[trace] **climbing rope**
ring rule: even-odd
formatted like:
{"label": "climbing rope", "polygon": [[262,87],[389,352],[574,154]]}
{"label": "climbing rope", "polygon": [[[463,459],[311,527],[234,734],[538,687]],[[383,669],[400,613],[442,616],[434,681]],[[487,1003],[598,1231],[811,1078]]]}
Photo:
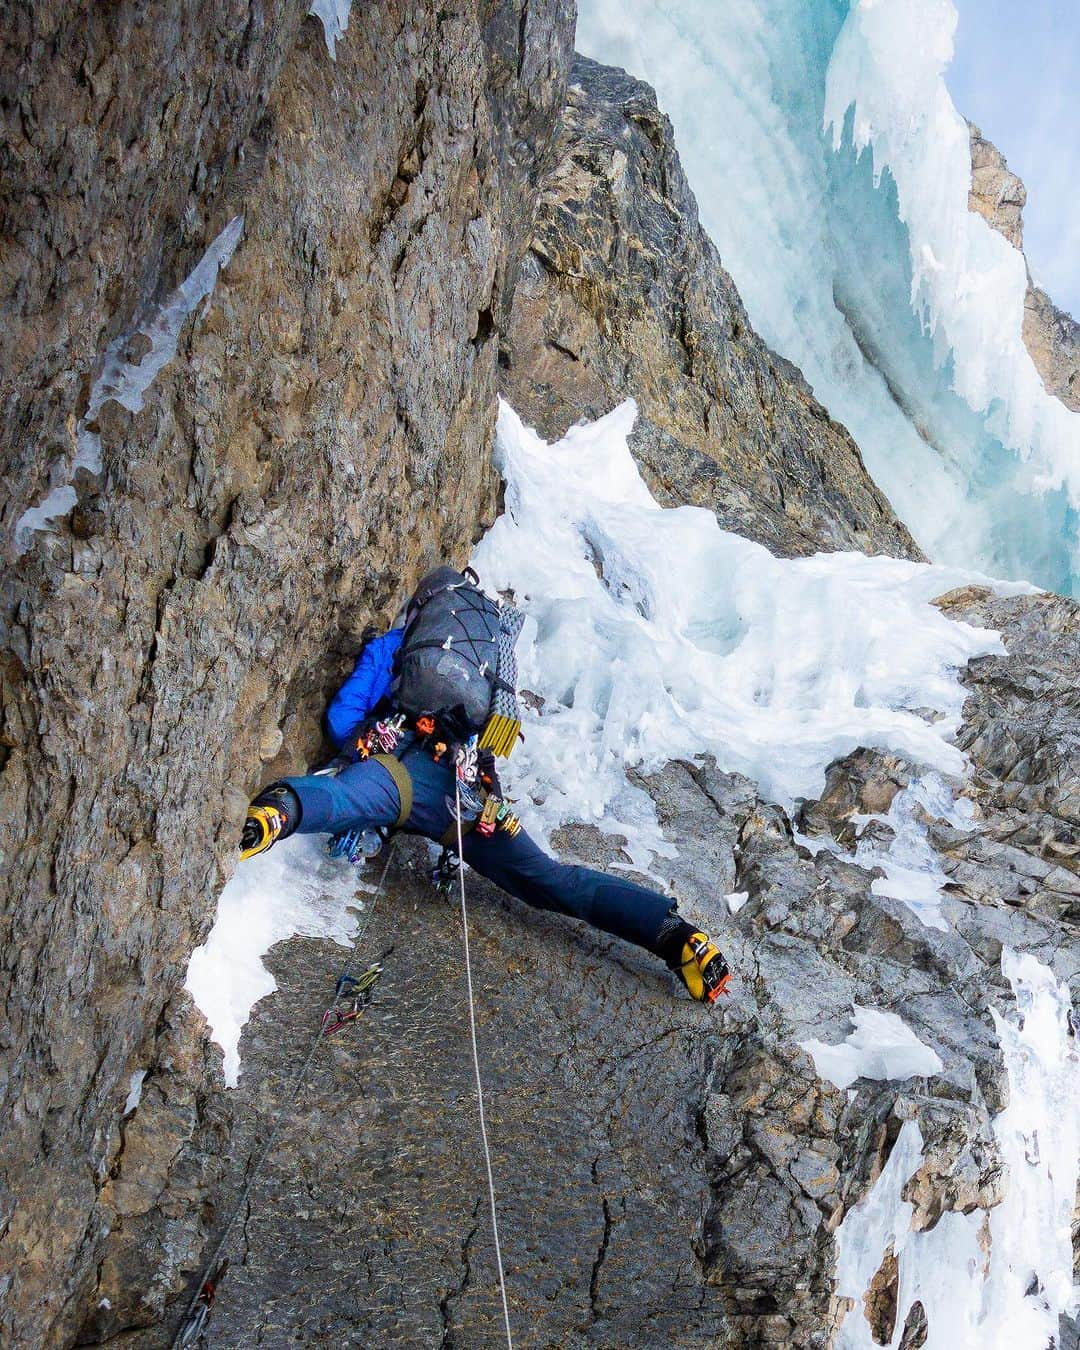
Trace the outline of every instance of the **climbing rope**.
{"label": "climbing rope", "polygon": [[[498,1226],[493,1173],[486,1124],[483,1088],[479,1060],[464,879],[464,866],[459,864],[458,873],[468,998],[471,1041],[481,1135],[486,1168],[493,1238],[508,1350],[513,1350],[513,1344]],[[461,861],[463,852],[460,781],[455,771],[456,820],[458,856]]]}
{"label": "climbing rope", "polygon": [[[172,1350],[186,1350],[197,1343],[204,1333],[220,1282],[228,1266],[227,1260],[218,1264],[227,1241],[259,1175],[275,1144],[283,1121],[299,1094],[320,1043],[347,1022],[355,1019],[369,1000],[382,968],[378,961],[355,977],[349,972],[370,925],[392,861],[395,840],[388,845],[386,861],[360,929],[337,982],[333,1001],[323,1015],[317,1032],[288,1093],[282,1102],[264,1146],[250,1172],[236,1204],[206,1266],[180,1326],[172,1342]],[[342,1016],[337,1012],[342,1002],[353,999],[353,1009]]]}

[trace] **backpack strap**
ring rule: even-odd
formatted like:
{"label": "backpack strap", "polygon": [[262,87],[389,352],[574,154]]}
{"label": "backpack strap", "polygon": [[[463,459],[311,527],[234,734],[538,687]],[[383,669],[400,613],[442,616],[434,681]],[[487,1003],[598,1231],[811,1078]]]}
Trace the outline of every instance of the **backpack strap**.
{"label": "backpack strap", "polygon": [[399,793],[400,808],[398,817],[391,828],[399,829],[404,826],[412,812],[414,792],[411,777],[407,769],[394,755],[380,753],[370,757],[371,761],[381,764],[391,776]]}

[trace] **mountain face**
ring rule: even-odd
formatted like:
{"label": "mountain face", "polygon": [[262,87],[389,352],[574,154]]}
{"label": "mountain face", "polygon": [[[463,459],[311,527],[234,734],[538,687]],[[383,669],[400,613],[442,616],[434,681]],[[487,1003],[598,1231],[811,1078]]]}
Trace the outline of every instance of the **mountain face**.
{"label": "mountain face", "polygon": [[[267,960],[279,984],[244,1027],[240,1087],[227,1093],[205,1025],[182,988],[188,958],[210,929],[246,802],[259,785],[318,756],[320,709],[371,622],[385,623],[426,565],[464,558],[500,503],[490,455],[498,390],[549,438],[631,396],[642,410],[632,448],[659,501],[707,506],[721,523],[787,556],[838,548],[920,557],[846,432],[756,333],[698,218],[666,121],[647,85],[572,55],[574,12],[565,2],[465,3],[376,6],[352,14],[332,62],[320,26],[291,7],[89,7],[77,17],[23,5],[13,12],[1,61],[13,115],[4,172],[6,216],[4,467],[10,564],[4,576],[0,806],[4,1115],[0,1155],[0,1340],[15,1345],[168,1345],[282,1104],[279,1141],[230,1236],[231,1265],[213,1321],[213,1344],[488,1345],[500,1338],[456,916],[428,883],[426,847],[402,840],[377,904],[358,879],[355,898],[370,917],[360,958],[386,953],[377,1000],[358,1025],[328,1042],[294,1101],[290,1089],[344,959],[338,944],[300,935],[276,945]],[[854,1327],[914,1349],[940,1311],[930,1289],[901,1298],[922,1251],[954,1230],[995,1251],[994,1219],[1020,1184],[996,1121],[1024,1094],[994,1014],[1036,995],[1002,968],[1004,953],[1029,954],[1073,990],[1080,975],[1079,606],[1065,597],[962,587],[937,601],[949,618],[1001,632],[1002,650],[970,662],[958,739],[972,772],[943,786],[948,805],[917,799],[918,763],[866,746],[830,764],[821,796],[785,810],[708,758],[637,776],[677,853],[654,872],[719,938],[736,972],[735,991],[717,1015],[689,1002],[655,961],[469,878],[476,996],[511,1314],[518,1336],[551,1346],[830,1346]],[[942,1067],[836,1087],[803,1046],[849,1039],[855,1006],[898,1015]],[[944,874],[941,930],[882,888],[882,856],[910,828]],[[917,1126],[923,1148],[900,1181],[911,1218],[889,1244],[863,1241],[865,1281],[844,1283],[868,1193],[881,1197]],[[561,854],[603,867],[628,865],[618,838],[577,822],[555,836]]]}
{"label": "mountain face", "polygon": [[[124,1143],[120,1122],[132,1072],[174,1057],[169,1009],[192,949],[206,934],[246,801],[263,780],[315,752],[323,694],[355,653],[364,624],[389,618],[401,595],[434,559],[458,558],[495,510],[496,478],[488,462],[496,399],[496,321],[528,233],[535,182],[563,95],[573,29],[569,4],[381,6],[356,16],[332,63],[319,25],[297,6],[249,5],[18,7],[4,18],[3,84],[12,112],[5,168],[5,257],[4,467],[9,555],[3,583],[0,935],[5,955],[1,1263],[8,1276],[0,1328],[5,1344],[67,1341],[83,1319],[106,1235],[148,1211],[149,1200],[109,1181]],[[226,266],[205,255],[238,216],[243,230]],[[166,1168],[195,1109],[190,1088],[160,1167]],[[75,503],[35,533],[66,483]]]}

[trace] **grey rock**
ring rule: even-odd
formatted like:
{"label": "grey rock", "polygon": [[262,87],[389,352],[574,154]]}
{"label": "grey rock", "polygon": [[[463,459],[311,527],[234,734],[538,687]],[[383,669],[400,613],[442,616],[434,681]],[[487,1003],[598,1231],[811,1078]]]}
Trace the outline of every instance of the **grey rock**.
{"label": "grey rock", "polygon": [[[196,1206],[193,1233],[169,1236],[153,1214],[183,1203],[158,1188],[209,1141],[181,1091],[158,1103],[164,1022],[192,949],[207,935],[219,889],[235,862],[237,811],[262,783],[320,753],[319,707],[354,656],[365,624],[389,619],[411,581],[434,559],[462,559],[496,508],[497,481],[489,460],[496,396],[497,321],[528,234],[536,179],[563,95],[573,19],[569,3],[357,6],[333,64],[306,5],[146,6],[125,1],[107,6],[16,5],[0,59],[4,88],[15,91],[1,226],[9,275],[3,321],[5,530],[43,490],[43,468],[68,449],[107,343],[179,283],[228,219],[244,214],[244,237],[208,303],[184,324],[176,357],[159,375],[138,414],[107,401],[99,414],[102,472],[79,478],[79,507],[3,573],[0,760],[0,942],[4,954],[0,1174],[0,1268],[12,1275],[0,1312],[0,1342],[63,1343],[104,1296],[94,1293],[106,1235],[121,1224],[125,1235],[100,1273],[134,1270],[133,1248],[168,1242],[167,1268],[143,1280],[176,1291],[206,1230]],[[120,1128],[129,1074],[149,1066],[146,1110]],[[189,1094],[212,1092],[193,1053]],[[130,1148],[128,1175],[110,1176]]]}

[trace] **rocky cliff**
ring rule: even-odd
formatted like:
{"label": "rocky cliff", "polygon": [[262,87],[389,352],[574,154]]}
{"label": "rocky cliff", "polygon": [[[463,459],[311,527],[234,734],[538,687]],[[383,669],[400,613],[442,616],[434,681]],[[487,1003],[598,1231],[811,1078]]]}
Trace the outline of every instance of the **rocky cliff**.
{"label": "rocky cliff", "polygon": [[[331,62],[321,26],[297,5],[14,6],[3,20],[4,188],[3,467],[9,565],[3,580],[0,941],[4,955],[3,1138],[0,1144],[0,1340],[7,1344],[64,1343],[75,1329],[106,1238],[149,1204],[109,1182],[123,1144],[120,1121],[132,1071],[176,1059],[167,1008],[212,917],[246,798],[275,769],[302,762],[318,742],[317,706],[368,619],[385,617],[407,582],[436,557],[461,557],[496,505],[489,450],[495,412],[496,322],[529,232],[533,190],[564,89],[574,22],[570,3],[382,5],[357,14]],[[199,1075],[184,1084],[180,1127],[201,1109]]]}
{"label": "rocky cliff", "polygon": [[[1047,390],[1076,412],[1080,410],[1080,323],[1056,306],[1048,295],[1032,281],[1029,271],[1023,332],[1024,341]],[[972,179],[968,206],[981,215],[1018,250],[1023,250],[1023,208],[1028,197],[1021,179],[1010,171],[1005,158],[974,124],[969,123],[972,165]]]}
{"label": "rocky cliff", "polygon": [[[5,202],[38,205],[4,215],[6,573],[0,796],[5,1131],[0,1146],[0,1340],[15,1345],[169,1345],[213,1236],[221,1233],[309,1044],[343,955],[332,942],[293,937],[270,953],[279,991],[259,1004],[244,1034],[240,1088],[223,1092],[217,1055],[179,985],[234,860],[239,815],[252,789],[317,751],[319,708],[369,620],[385,619],[420,568],[439,555],[461,560],[498,503],[489,453],[497,385],[548,435],[632,395],[643,411],[635,452],[664,502],[693,501],[782,554],[855,547],[915,557],[911,540],[800,376],[758,341],[697,217],[667,126],[645,85],[582,61],[566,94],[574,16],[565,2],[382,5],[355,12],[331,62],[320,26],[291,7],[87,7],[78,22],[47,6],[13,10],[3,54]],[[948,878],[943,932],[873,888],[894,827],[882,821],[919,767],[864,749],[832,765],[823,797],[790,816],[714,764],[673,763],[645,783],[679,855],[659,865],[686,910],[715,928],[739,976],[719,1018],[685,1000],[667,973],[633,950],[470,881],[480,1033],[512,1319],[520,1342],[553,1346],[829,1345],[850,1306],[836,1295],[836,1231],[885,1168],[905,1121],[918,1120],[927,1151],[908,1187],[919,1231],[1001,1200],[1001,1161],[990,1124],[1010,1092],[990,1009],[1012,1006],[1001,949],[1032,952],[1076,985],[1080,734],[1075,693],[1080,621],[1071,601],[964,591],[941,600],[950,616],[1002,630],[1006,651],[972,664],[961,742],[972,758],[970,829],[923,810],[918,822]],[[363,956],[389,951],[378,998],[360,1024],[324,1045],[229,1239],[232,1264],[213,1323],[214,1345],[489,1346],[500,1337],[455,916],[426,882],[427,850],[403,842],[370,919]],[[854,1003],[895,1010],[942,1059],[941,1074],[839,1089],[818,1075],[800,1040],[844,1038]],[[897,1262],[883,1255],[866,1306],[880,1341],[902,1323],[909,1350],[921,1343],[920,1305],[900,1306]],[[557,839],[565,855],[622,866],[618,840],[575,825]]]}

